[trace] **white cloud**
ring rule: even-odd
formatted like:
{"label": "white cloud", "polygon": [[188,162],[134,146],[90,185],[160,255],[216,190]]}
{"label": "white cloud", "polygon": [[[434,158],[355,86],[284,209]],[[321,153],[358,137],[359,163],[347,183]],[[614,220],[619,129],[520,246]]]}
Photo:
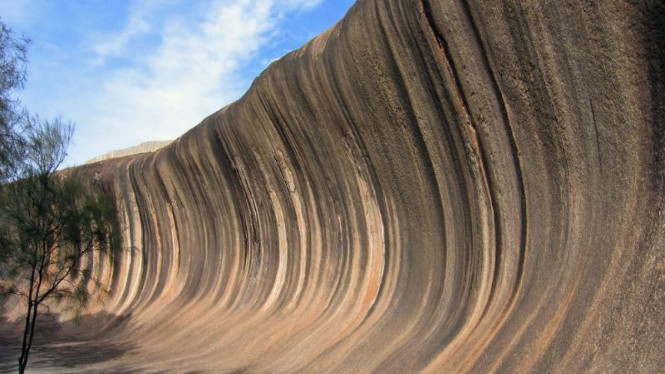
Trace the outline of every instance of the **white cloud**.
{"label": "white cloud", "polygon": [[93,49],[99,58],[99,63],[103,63],[105,58],[109,56],[121,55],[125,50],[128,44],[134,36],[149,32],[151,28],[149,23],[147,22],[146,17],[151,7],[145,6],[139,7],[137,11],[131,12],[127,27],[121,32],[94,46]]}
{"label": "white cloud", "polygon": [[[144,141],[176,138],[208,115],[240,96],[242,87],[241,66],[257,56],[261,47],[268,43],[277,30],[281,19],[290,13],[310,9],[320,4],[322,0],[220,0],[210,2],[207,7],[180,14],[170,14],[161,19],[149,16],[153,12],[157,12],[158,2],[133,7],[125,29],[93,47],[95,54],[93,63],[103,63],[113,57],[122,58],[132,62],[128,66],[117,68],[104,76],[95,92],[90,92],[88,108],[79,116],[75,143],[71,151],[73,163],[78,163],[110,150],[135,145]],[[152,49],[142,50],[134,45],[134,40],[147,35],[155,37],[161,41]],[[105,143],[100,148],[100,139]]]}
{"label": "white cloud", "polygon": [[285,9],[290,10],[296,9],[303,10],[310,9],[315,7],[321,4],[322,0],[282,0],[280,3]]}
{"label": "white cloud", "polygon": [[35,14],[40,8],[38,2],[33,0],[0,0],[0,18],[4,23],[8,23],[14,25],[20,25],[31,22],[35,18],[36,14]]}

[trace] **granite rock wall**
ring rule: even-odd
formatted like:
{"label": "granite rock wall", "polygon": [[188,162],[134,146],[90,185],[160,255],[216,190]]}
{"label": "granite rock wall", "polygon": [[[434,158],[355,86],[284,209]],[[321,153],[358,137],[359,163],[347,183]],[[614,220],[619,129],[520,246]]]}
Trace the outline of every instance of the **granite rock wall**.
{"label": "granite rock wall", "polygon": [[663,3],[655,1],[572,1],[359,0],[342,21],[309,43],[269,66],[240,100],[207,117],[204,121],[160,151],[84,166],[89,173],[97,172],[116,194],[128,250],[111,262],[99,258],[93,266],[112,292],[90,310],[123,317],[122,323],[108,326],[102,339],[133,342],[137,348],[113,364],[139,371],[270,373],[658,372],[665,367],[663,341],[665,296],[664,170],[665,100]]}

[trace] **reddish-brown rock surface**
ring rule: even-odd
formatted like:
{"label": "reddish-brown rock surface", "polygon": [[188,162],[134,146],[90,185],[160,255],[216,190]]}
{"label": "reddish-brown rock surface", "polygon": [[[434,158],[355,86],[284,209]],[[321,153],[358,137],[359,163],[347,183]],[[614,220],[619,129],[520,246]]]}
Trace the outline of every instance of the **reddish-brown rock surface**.
{"label": "reddish-brown rock surface", "polygon": [[[111,291],[91,309],[111,322],[91,324],[95,343],[113,347],[111,358],[80,359],[75,366],[80,371],[286,373],[626,372],[656,373],[665,371],[665,215],[665,46],[664,5],[657,1],[549,1],[359,0],[342,21],[310,43],[269,66],[242,99],[213,114],[169,146],[154,153],[106,161],[84,167],[114,188],[124,227],[126,251],[112,262],[97,259],[95,269]],[[72,372],[59,358],[41,364],[48,371]]]}

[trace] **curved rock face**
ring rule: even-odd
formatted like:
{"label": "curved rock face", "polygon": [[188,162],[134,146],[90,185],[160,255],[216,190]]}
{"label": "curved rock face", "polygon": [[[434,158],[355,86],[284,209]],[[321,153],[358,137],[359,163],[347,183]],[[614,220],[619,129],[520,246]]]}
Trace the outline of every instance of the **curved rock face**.
{"label": "curved rock face", "polygon": [[113,291],[95,310],[125,317],[98,339],[134,342],[136,349],[113,363],[129,370],[283,373],[538,372],[657,372],[665,367],[663,341],[665,296],[664,171],[664,10],[660,3],[529,1],[474,2],[445,0],[360,0],[341,22],[313,41],[268,67],[242,99],[214,114],[173,143],[157,152],[88,166],[115,188],[130,251],[96,269]]}

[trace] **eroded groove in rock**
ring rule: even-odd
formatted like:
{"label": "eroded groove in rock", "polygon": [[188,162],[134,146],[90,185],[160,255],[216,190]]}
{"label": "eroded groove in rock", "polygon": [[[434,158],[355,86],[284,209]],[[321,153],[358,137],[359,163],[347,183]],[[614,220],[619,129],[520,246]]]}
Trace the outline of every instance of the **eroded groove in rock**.
{"label": "eroded groove in rock", "polygon": [[147,370],[283,373],[421,372],[657,372],[665,366],[662,344],[664,299],[663,136],[663,6],[655,2],[486,2],[442,0],[359,0],[343,20],[313,41],[270,66],[241,100],[220,110],[168,146],[155,152],[84,166],[82,173],[98,172],[117,197],[129,252],[98,267],[112,293],[92,309],[123,317],[96,339],[132,343],[136,349],[112,362],[95,366]]}

